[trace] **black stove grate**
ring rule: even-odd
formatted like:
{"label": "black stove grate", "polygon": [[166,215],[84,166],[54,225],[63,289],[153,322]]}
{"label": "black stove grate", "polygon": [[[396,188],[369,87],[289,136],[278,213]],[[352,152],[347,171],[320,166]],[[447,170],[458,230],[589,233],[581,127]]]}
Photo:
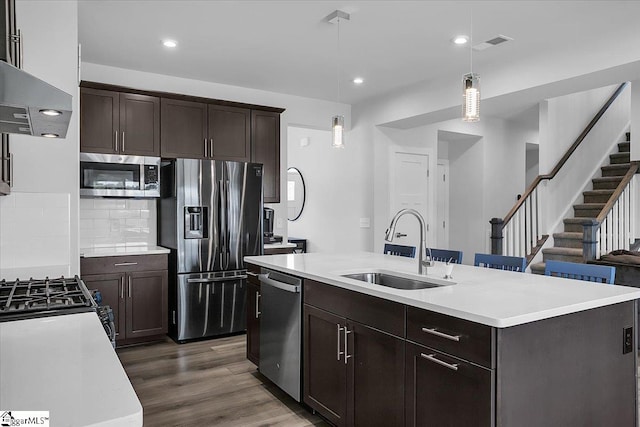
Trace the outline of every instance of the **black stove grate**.
{"label": "black stove grate", "polygon": [[4,280],[0,281],[0,317],[4,315],[23,313],[45,312],[70,309],[87,308],[93,308],[95,304],[84,284],[77,275],[73,278],[62,277],[53,279],[46,278],[39,280],[34,279],[9,281]]}

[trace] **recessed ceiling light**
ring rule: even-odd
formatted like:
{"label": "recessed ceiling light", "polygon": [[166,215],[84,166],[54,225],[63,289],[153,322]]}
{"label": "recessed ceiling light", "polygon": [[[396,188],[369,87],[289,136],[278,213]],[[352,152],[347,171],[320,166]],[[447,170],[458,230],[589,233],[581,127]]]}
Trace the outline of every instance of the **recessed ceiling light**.
{"label": "recessed ceiling light", "polygon": [[353,79],[353,83],[357,85],[359,85],[363,83],[364,81],[364,79],[360,77],[357,77]]}
{"label": "recessed ceiling light", "polygon": [[58,134],[52,133],[42,133],[41,135],[42,137],[53,138],[58,138],[59,136]]}
{"label": "recessed ceiling light", "polygon": [[177,43],[175,40],[167,39],[162,41],[164,46],[169,48],[173,48],[177,47]]}
{"label": "recessed ceiling light", "polygon": [[454,44],[459,45],[463,45],[469,42],[469,37],[465,35],[458,35],[451,39],[451,40]]}
{"label": "recessed ceiling light", "polygon": [[58,116],[62,114],[60,111],[51,109],[41,109],[43,110],[39,110],[39,112],[45,115],[50,116]]}

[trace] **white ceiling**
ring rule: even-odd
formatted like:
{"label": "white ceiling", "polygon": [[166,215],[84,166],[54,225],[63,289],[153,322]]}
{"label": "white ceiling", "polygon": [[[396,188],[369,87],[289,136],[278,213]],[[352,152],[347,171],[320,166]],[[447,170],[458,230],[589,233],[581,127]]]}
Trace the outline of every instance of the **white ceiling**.
{"label": "white ceiling", "polygon": [[[640,1],[344,1],[147,1],[79,0],[79,33],[83,61],[94,63],[334,101],[338,100],[338,63],[340,70],[340,102],[355,104],[402,87],[447,76],[459,78],[469,70],[469,49],[453,45],[450,40],[455,34],[470,34],[472,11],[474,44],[501,34],[512,37],[513,41],[473,55],[473,69],[482,75],[482,71],[550,55],[569,61],[588,52],[590,46],[607,46],[631,38],[640,41],[637,19],[640,15]],[[338,44],[336,26],[322,20],[336,8],[351,13],[351,20],[340,24],[340,58],[337,51]],[[171,52],[160,44],[165,37],[178,40],[179,47]],[[366,83],[356,87],[350,81],[356,76],[362,76]]]}

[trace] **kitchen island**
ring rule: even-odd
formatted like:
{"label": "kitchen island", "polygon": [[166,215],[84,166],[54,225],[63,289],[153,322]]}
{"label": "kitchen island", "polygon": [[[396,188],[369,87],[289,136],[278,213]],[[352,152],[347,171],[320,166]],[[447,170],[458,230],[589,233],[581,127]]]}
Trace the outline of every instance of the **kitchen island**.
{"label": "kitchen island", "polygon": [[[343,277],[347,274],[367,272],[386,272],[409,278],[416,276],[417,260],[371,253],[306,254],[247,257],[246,261],[255,273],[261,267],[303,278],[302,401],[336,425],[375,425],[530,426],[637,425],[635,318],[638,289],[549,277],[456,265],[448,285],[418,290],[401,290]],[[443,282],[445,264],[438,263],[428,271],[427,278]]]}

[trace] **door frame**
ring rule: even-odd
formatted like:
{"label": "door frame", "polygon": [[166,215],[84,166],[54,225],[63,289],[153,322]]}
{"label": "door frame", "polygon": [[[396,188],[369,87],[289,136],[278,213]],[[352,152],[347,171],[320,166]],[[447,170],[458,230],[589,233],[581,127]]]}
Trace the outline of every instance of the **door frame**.
{"label": "door frame", "polygon": [[435,199],[434,194],[435,190],[432,178],[433,174],[432,171],[436,170],[436,162],[434,150],[430,148],[416,147],[406,147],[397,145],[389,146],[388,153],[388,158],[387,162],[389,172],[387,193],[388,213],[388,218],[384,220],[384,225],[388,223],[396,212],[393,211],[394,199],[392,192],[393,183],[396,177],[396,172],[394,164],[395,154],[403,154],[428,156],[428,164],[429,176],[427,184],[427,216],[424,218],[427,225],[426,240],[427,246],[432,246],[435,241],[434,225],[436,218]]}
{"label": "door frame", "polygon": [[[442,195],[437,191],[436,198],[436,224],[439,230],[440,226],[439,221],[443,219],[446,221],[446,245],[444,245],[439,241],[438,237],[438,233],[436,231],[436,243],[438,248],[448,249],[449,243],[449,231],[450,223],[449,212],[450,176],[449,159],[437,159],[436,170],[438,174],[437,178],[439,183],[439,167],[442,166],[446,169],[446,175],[449,179],[446,186],[447,188],[446,199],[442,201],[445,202],[446,210],[445,208],[446,214],[445,218],[438,218],[438,205],[441,201]],[[436,183],[436,191],[439,187],[437,183]]]}

